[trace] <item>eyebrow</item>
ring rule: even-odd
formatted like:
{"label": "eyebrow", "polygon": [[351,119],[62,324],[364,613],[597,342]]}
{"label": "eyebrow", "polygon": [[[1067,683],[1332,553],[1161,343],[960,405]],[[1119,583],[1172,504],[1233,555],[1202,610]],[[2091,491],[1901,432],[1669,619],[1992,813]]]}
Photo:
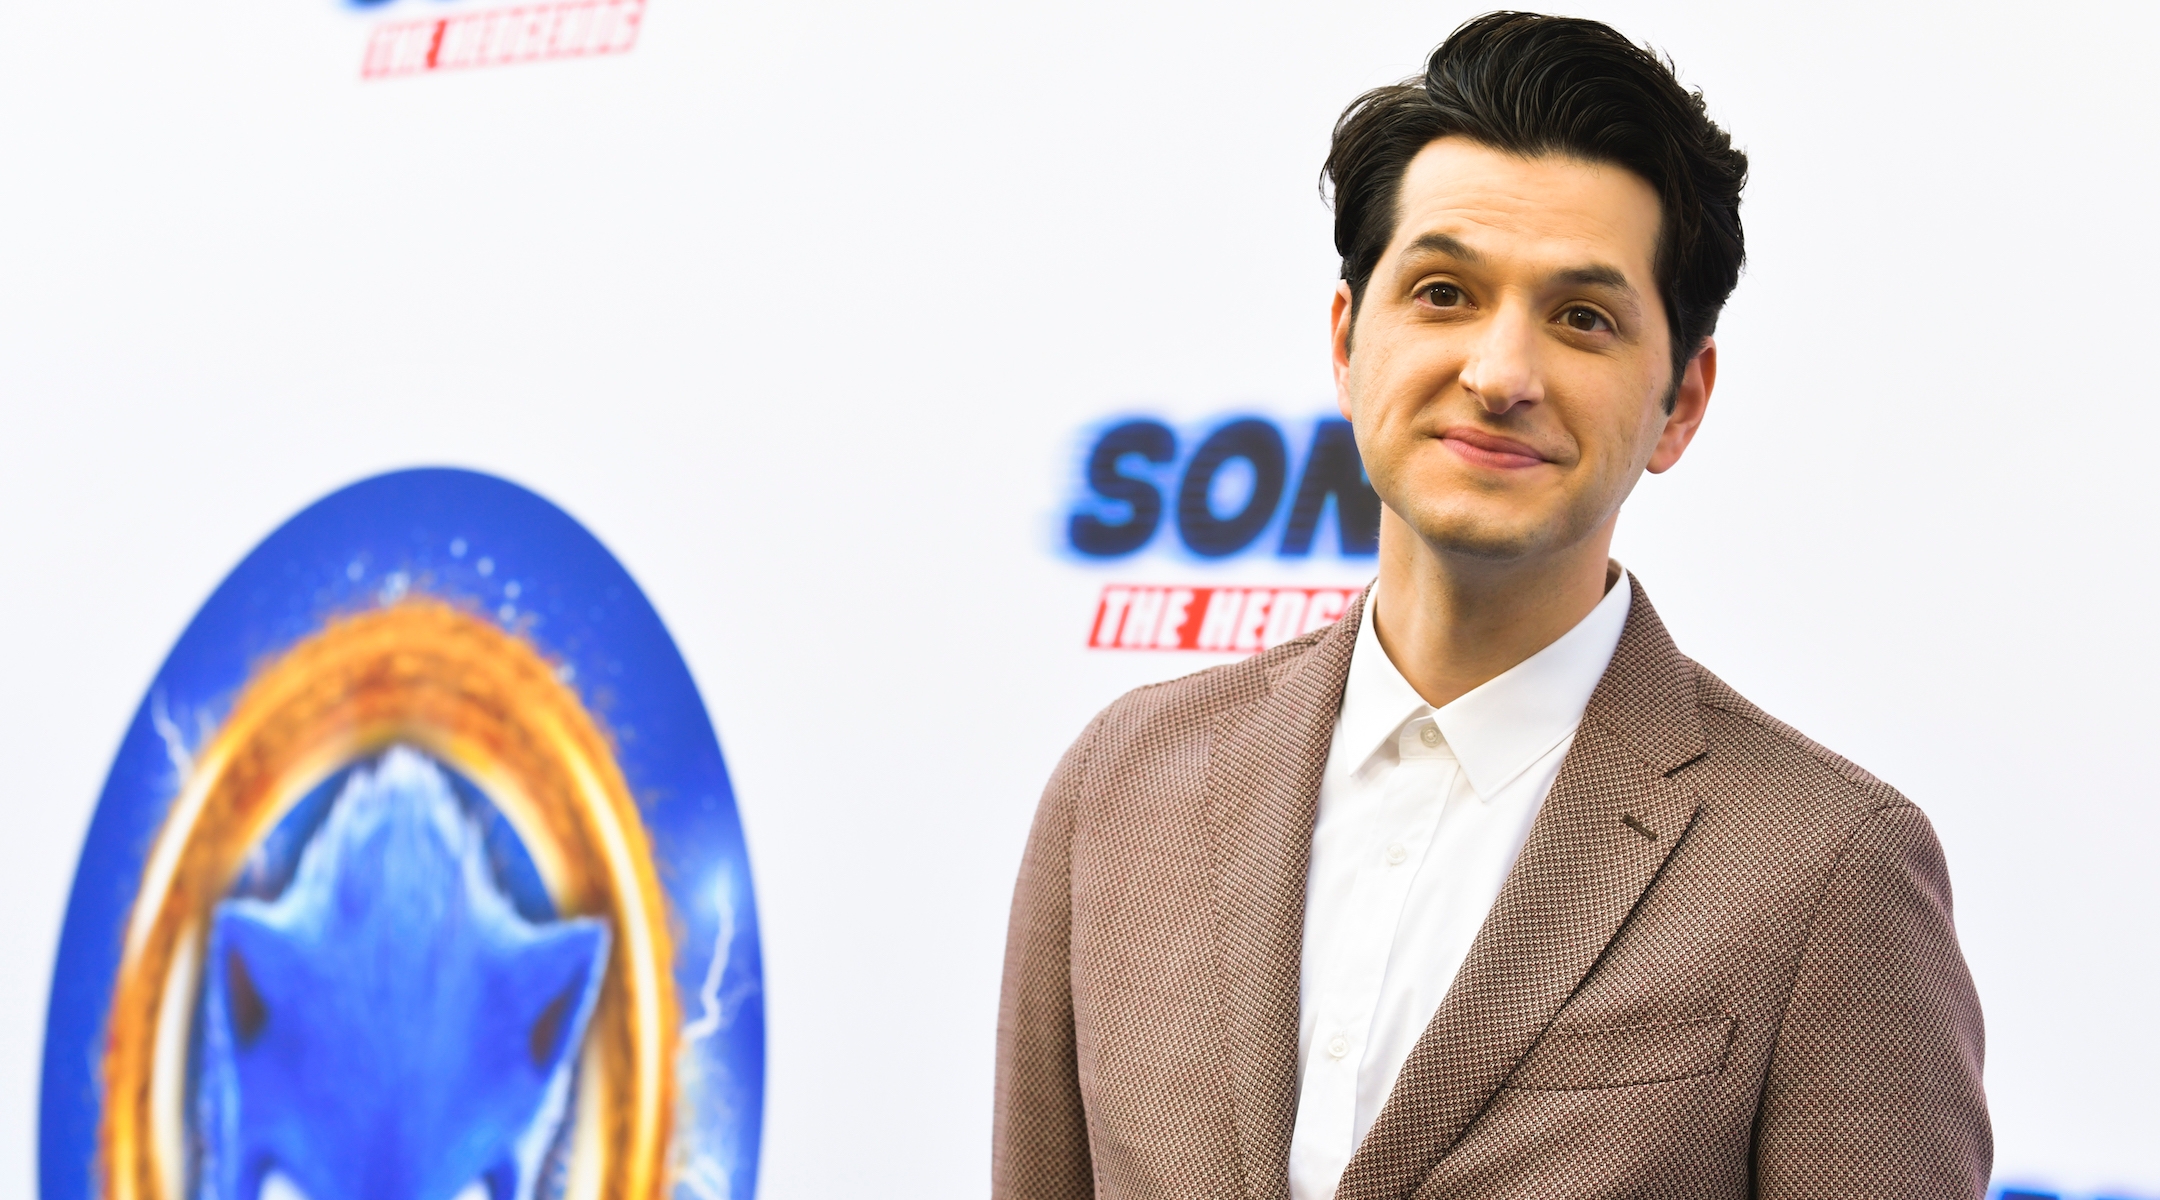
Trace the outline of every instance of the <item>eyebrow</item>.
{"label": "eyebrow", "polygon": [[1636,290],[1622,271],[1609,265],[1594,264],[1566,269],[1553,276],[1555,282],[1577,286],[1605,287],[1631,294]]}
{"label": "eyebrow", "polygon": [[[1552,277],[1552,282],[1564,285],[1609,288],[1633,296],[1636,290],[1623,271],[1613,266],[1594,263],[1561,270]],[[1421,253],[1437,253],[1471,264],[1481,264],[1486,260],[1479,251],[1451,235],[1438,232],[1428,232],[1415,239],[1405,250],[1405,256]]]}
{"label": "eyebrow", "polygon": [[1484,261],[1482,254],[1453,236],[1436,232],[1428,232],[1415,239],[1406,249],[1406,254],[1422,253],[1437,253],[1446,255],[1468,263],[1480,263]]}

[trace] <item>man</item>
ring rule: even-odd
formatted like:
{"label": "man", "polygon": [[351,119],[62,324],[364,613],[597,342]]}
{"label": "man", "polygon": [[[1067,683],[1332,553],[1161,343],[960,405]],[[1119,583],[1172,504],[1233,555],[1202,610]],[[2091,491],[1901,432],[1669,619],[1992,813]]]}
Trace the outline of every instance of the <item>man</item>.
{"label": "man", "polygon": [[1715,319],[1739,272],[1745,159],[1660,61],[1596,22],[1502,13],[1470,21],[1435,52],[1422,79],[1367,93],[1338,122],[1329,159],[1343,269],[1333,306],[1334,378],[1383,510],[1378,581],[1337,624],[1247,661],[1130,693],[1096,718],[1056,770],[1030,835],[1013,910],[999,1032],[993,1194],[1013,1200],[1077,1197],[1291,1200],[1471,1197],[1970,1199],[1984,1194],[1992,1149],[1981,1084],[1981,1013],[1954,937],[1946,869],[1926,819],[1897,792],[1764,714],[1676,650],[1639,585],[1607,557],[1618,509],[1642,473],[1672,468],[1702,422],[1716,377]]}

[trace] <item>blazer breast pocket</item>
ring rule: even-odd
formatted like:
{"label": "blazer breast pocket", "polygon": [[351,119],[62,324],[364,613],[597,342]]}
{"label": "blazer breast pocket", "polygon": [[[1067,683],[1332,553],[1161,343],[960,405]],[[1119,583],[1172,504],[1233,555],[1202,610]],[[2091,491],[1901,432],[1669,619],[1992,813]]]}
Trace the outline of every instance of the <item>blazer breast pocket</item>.
{"label": "blazer breast pocket", "polygon": [[1554,1027],[1542,1038],[1504,1086],[1521,1090],[1589,1090],[1670,1081],[1714,1073],[1722,1068],[1732,1039],[1733,1021],[1731,1017],[1708,1017],[1686,1021],[1600,1028]]}

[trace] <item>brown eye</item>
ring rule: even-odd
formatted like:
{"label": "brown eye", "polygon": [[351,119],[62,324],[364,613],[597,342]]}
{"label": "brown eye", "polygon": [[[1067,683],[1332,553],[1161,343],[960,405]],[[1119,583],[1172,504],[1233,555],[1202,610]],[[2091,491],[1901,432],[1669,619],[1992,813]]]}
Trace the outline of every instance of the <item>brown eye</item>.
{"label": "brown eye", "polygon": [[1436,307],[1452,307],[1462,303],[1462,293],[1455,285],[1442,283],[1433,285],[1427,288],[1425,293],[1428,301]]}
{"label": "brown eye", "polygon": [[1563,321],[1572,328],[1584,332],[1596,332],[1606,327],[1605,319],[1594,310],[1579,306],[1568,309],[1563,315]]}

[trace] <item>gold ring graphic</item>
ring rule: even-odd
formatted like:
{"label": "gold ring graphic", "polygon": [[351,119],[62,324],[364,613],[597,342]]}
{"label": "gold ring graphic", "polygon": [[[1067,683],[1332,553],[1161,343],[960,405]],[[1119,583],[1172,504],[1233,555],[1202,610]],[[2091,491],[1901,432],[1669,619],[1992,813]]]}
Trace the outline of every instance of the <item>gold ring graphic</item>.
{"label": "gold ring graphic", "polygon": [[668,916],[645,829],[608,739],[579,699],[528,641],[440,600],[417,598],[333,622],[260,669],[195,760],[151,849],[128,923],[108,1021],[99,1159],[106,1194],[114,1200],[187,1200],[187,1059],[209,914],[229,891],[251,848],[303,797],[345,766],[402,742],[428,752],[472,781],[495,804],[523,842],[558,913],[603,918],[614,932],[606,973],[580,1061],[565,1200],[660,1200],[667,1189],[678,1017]]}

